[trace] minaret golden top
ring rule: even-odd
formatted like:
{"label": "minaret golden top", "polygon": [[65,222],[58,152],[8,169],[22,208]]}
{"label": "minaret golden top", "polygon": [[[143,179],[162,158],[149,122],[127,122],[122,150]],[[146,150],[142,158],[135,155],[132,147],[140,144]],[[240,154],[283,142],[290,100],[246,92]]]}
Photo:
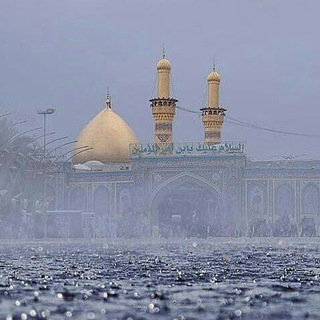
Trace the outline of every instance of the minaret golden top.
{"label": "minaret golden top", "polygon": [[208,75],[207,80],[209,82],[213,81],[217,82],[220,82],[221,80],[221,78],[218,72],[215,69]]}
{"label": "minaret golden top", "polygon": [[162,59],[159,60],[157,64],[157,69],[158,71],[162,70],[166,70],[170,71],[171,70],[171,66],[169,61],[166,58],[165,47],[163,43],[162,50]]}
{"label": "minaret golden top", "polygon": [[171,70],[171,66],[169,61],[164,57],[165,58],[160,59],[157,64],[157,68],[158,72],[160,70],[166,70],[170,71]]}
{"label": "minaret golden top", "polygon": [[170,77],[171,67],[170,62],[166,59],[164,51],[163,54],[162,59],[159,60],[157,64],[158,78],[158,98],[163,98],[167,99],[170,98]]}
{"label": "minaret golden top", "polygon": [[206,105],[210,108],[214,108],[219,107],[219,87],[221,79],[221,78],[219,74],[214,67],[212,71],[208,76],[207,78],[208,86],[208,105]]}

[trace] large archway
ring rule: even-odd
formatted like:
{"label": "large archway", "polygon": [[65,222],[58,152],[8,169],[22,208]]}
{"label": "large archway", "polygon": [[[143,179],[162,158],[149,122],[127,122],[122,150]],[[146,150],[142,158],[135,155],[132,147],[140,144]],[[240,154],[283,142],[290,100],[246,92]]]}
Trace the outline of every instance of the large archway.
{"label": "large archway", "polygon": [[153,230],[158,230],[161,236],[167,237],[174,236],[198,236],[203,237],[209,235],[215,236],[222,235],[225,227],[224,218],[222,213],[224,205],[222,197],[218,191],[211,185],[193,176],[185,175],[173,179],[159,188],[155,193],[152,201],[151,210],[151,222]]}

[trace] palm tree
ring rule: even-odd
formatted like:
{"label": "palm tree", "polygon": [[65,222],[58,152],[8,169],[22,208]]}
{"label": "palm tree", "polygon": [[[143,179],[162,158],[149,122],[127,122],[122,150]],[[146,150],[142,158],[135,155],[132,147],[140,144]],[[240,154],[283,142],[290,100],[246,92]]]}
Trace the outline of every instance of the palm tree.
{"label": "palm tree", "polygon": [[36,168],[39,167],[40,163],[37,159],[31,156],[38,147],[35,143],[35,139],[25,133],[32,131],[20,132],[16,125],[20,123],[15,123],[7,117],[4,118],[0,118],[0,221],[9,222],[12,217],[13,212],[17,211],[17,204],[18,202],[21,206],[24,199],[24,207],[26,204],[26,199],[31,199],[35,192],[35,189],[39,189],[39,184],[35,183],[30,185],[30,181],[34,182],[34,173]]}

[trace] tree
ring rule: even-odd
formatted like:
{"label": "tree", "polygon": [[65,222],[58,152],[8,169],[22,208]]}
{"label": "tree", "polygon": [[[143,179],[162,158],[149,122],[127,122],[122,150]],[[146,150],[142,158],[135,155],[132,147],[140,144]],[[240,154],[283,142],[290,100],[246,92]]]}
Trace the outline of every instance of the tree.
{"label": "tree", "polygon": [[17,211],[28,206],[34,194],[39,193],[39,186],[38,179],[35,174],[36,170],[41,165],[41,161],[32,156],[39,147],[33,137],[20,131],[16,124],[20,123],[14,123],[9,117],[0,118],[0,221],[7,225],[13,222],[13,216],[17,214]]}

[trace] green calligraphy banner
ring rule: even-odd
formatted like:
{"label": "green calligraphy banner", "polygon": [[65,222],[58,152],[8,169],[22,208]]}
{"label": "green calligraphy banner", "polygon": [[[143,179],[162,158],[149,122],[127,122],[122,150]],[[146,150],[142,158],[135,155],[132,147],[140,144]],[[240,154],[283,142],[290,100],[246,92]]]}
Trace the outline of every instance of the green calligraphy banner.
{"label": "green calligraphy banner", "polygon": [[161,144],[130,144],[130,157],[134,158],[136,157],[171,156],[194,155],[203,155],[226,154],[243,154],[245,151],[245,144],[242,142],[227,142],[216,144],[212,144],[192,142],[179,142],[181,143]]}

